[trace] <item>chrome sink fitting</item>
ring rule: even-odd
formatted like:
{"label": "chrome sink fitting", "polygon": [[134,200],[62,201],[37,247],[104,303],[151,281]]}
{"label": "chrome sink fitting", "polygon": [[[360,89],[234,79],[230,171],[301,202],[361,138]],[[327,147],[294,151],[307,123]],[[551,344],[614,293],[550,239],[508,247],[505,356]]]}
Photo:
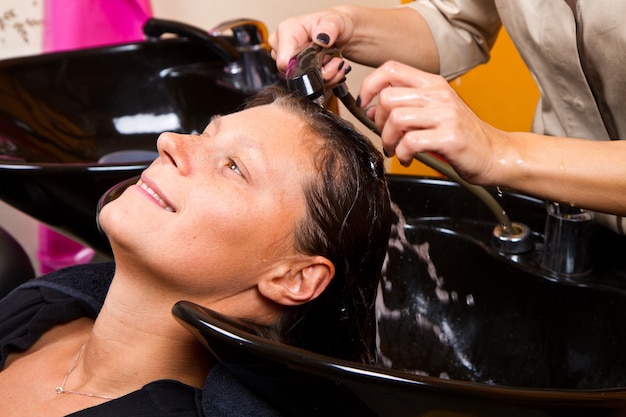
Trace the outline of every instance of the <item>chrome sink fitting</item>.
{"label": "chrome sink fitting", "polygon": [[547,216],[545,229],[543,255],[541,263],[542,267],[560,276],[583,275],[591,271],[590,242],[594,220],[593,213],[583,209],[569,205],[552,202],[547,204]]}
{"label": "chrome sink fitting", "polygon": [[270,48],[267,42],[267,28],[263,22],[252,19],[237,19],[224,22],[207,32],[196,27],[181,22],[162,19],[152,18],[145,23],[143,30],[148,40],[155,40],[167,33],[184,36],[189,39],[203,44],[225,62],[224,73],[226,79],[236,90],[246,93],[254,93],[278,81],[275,63],[269,54]]}

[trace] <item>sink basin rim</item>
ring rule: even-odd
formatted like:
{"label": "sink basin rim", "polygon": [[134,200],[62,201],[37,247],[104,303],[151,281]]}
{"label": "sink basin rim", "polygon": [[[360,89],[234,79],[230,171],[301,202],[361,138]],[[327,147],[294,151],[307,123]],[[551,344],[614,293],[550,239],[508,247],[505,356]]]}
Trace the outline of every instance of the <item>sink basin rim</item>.
{"label": "sink basin rim", "polygon": [[149,165],[151,161],[138,161],[130,163],[100,163],[96,162],[46,163],[33,163],[21,161],[0,161],[0,170],[13,171],[37,171],[42,170],[53,171],[60,171],[77,170],[84,171],[135,170],[143,170]]}
{"label": "sink basin rim", "polygon": [[349,386],[353,383],[363,383],[363,377],[369,381],[385,387],[386,391],[398,392],[415,391],[437,391],[459,395],[477,397],[490,400],[511,401],[520,404],[540,404],[557,405],[561,403],[568,406],[611,406],[617,404],[626,408],[626,387],[584,390],[520,388],[426,376],[333,358],[263,338],[240,328],[237,324],[209,309],[188,301],[180,301],[173,308],[174,316],[210,349],[212,344],[222,344],[234,351],[240,351],[307,373],[337,380]]}

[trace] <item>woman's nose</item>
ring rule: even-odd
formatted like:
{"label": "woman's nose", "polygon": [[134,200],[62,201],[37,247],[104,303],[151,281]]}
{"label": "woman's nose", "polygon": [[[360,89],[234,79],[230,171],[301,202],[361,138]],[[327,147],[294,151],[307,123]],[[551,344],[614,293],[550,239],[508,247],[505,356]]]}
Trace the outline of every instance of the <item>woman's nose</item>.
{"label": "woman's nose", "polygon": [[184,175],[188,173],[190,168],[190,156],[192,152],[190,148],[190,144],[189,135],[180,134],[171,132],[165,132],[160,135],[157,141],[157,148],[160,158],[162,158],[165,163],[174,165],[180,173]]}

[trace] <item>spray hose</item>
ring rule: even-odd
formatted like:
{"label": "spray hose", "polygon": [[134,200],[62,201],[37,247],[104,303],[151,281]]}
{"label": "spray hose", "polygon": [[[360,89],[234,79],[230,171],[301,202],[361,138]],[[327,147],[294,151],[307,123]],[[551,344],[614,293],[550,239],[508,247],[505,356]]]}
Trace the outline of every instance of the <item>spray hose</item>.
{"label": "spray hose", "polygon": [[[341,52],[336,48],[325,49],[317,45],[312,45],[302,51],[291,60],[286,71],[286,79],[288,88],[321,105],[325,97],[324,81],[321,74],[321,67],[326,56],[339,57]],[[462,179],[450,165],[428,153],[417,153],[414,158],[458,183],[482,200],[494,215],[500,225],[502,235],[508,235],[516,232],[508,216],[494,197],[481,186],[473,185]],[[368,118],[364,110],[356,105],[356,101],[349,91],[344,82],[333,88],[332,92],[357,119],[370,130],[380,137],[381,133],[373,121]]]}

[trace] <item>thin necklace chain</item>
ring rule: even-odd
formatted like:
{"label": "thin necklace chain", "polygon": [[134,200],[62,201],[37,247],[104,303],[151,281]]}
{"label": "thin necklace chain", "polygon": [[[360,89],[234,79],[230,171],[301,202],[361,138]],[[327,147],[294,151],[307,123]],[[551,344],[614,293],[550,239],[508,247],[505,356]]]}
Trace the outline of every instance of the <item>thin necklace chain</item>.
{"label": "thin necklace chain", "polygon": [[56,387],[55,390],[57,395],[64,394],[71,394],[78,395],[95,398],[104,399],[114,399],[114,397],[107,396],[88,393],[79,392],[65,389],[65,384],[69,376],[74,370],[78,362],[79,361],[86,346],[86,343],[81,346],[79,351],[75,357],[66,374],[60,386]]}

